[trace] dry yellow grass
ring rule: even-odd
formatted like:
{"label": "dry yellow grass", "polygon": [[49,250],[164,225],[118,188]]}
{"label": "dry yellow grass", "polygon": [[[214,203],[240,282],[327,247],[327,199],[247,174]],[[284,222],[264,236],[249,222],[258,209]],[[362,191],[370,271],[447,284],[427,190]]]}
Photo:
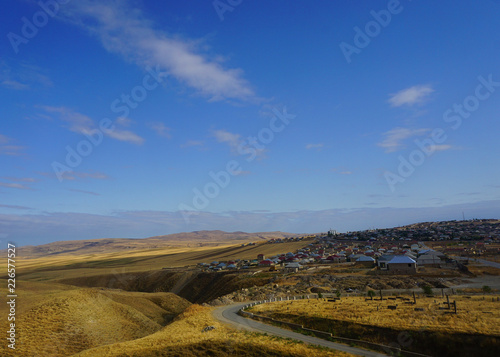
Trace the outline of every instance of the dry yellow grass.
{"label": "dry yellow grass", "polygon": [[[160,330],[169,321],[187,308],[191,303],[173,294],[167,293],[144,294],[100,289],[83,289],[61,285],[21,282],[17,290],[16,330],[17,334],[16,349],[14,354],[4,343],[0,348],[2,356],[68,356],[92,347],[140,338]],[[0,311],[5,317],[7,304],[2,304]],[[2,328],[6,328],[2,322]]]}
{"label": "dry yellow grass", "polygon": [[[114,273],[118,274],[156,270],[166,267],[183,267],[203,262],[209,263],[214,260],[245,259],[256,259],[257,255],[262,253],[268,256],[297,250],[307,245],[310,241],[301,241],[278,244],[258,244],[254,246],[241,247],[241,244],[222,244],[218,247],[173,247],[157,249],[126,251],[86,255],[56,255],[30,259],[26,259],[20,254],[16,260],[17,273],[22,275],[24,279],[34,281],[48,281]],[[0,270],[6,270],[5,262],[0,262]]]}
{"label": "dry yellow grass", "polygon": [[494,267],[482,265],[474,264],[469,264],[467,267],[471,273],[472,273],[477,276],[489,275],[493,275],[497,276],[500,275],[500,269]]}
{"label": "dry yellow grass", "polygon": [[[74,357],[89,357],[100,356],[107,357],[130,356],[180,356],[184,357],[195,356],[300,356],[351,356],[349,354],[317,348],[291,341],[233,330],[215,321],[212,316],[212,309],[194,305],[189,308],[171,324],[160,331],[141,339],[95,348],[79,353]],[[205,332],[201,330],[207,326],[216,326],[215,330]]]}
{"label": "dry yellow grass", "polygon": [[[312,347],[291,341],[233,330],[217,322],[212,315],[212,309],[191,304],[178,296],[168,293],[144,293],[92,288],[79,288],[57,284],[20,281],[17,290],[17,303],[16,326],[17,338],[15,351],[8,349],[4,342],[0,348],[0,356],[46,357],[79,356],[196,356],[204,355],[223,356],[349,356],[349,355]],[[1,304],[0,314],[6,317],[7,305]],[[213,325],[215,330],[203,333],[202,328]],[[169,324],[165,325],[172,316],[178,316]],[[4,320],[0,328],[6,328]]]}
{"label": "dry yellow grass", "polygon": [[[276,302],[255,306],[251,311],[255,313],[270,316],[274,314],[289,314],[294,316],[293,320],[297,321],[301,316],[318,317],[402,330],[427,330],[449,332],[477,333],[487,335],[500,335],[500,302],[495,300],[500,296],[494,296],[495,302],[492,302],[493,295],[468,297],[460,296],[451,296],[450,301],[457,300],[458,314],[445,314],[443,310],[438,310],[438,306],[444,307],[442,297],[417,299],[417,305],[407,305],[392,300],[376,301],[365,301],[364,297],[343,298],[337,302],[328,302],[323,299],[315,300],[303,300]],[[399,304],[396,310],[389,310],[386,306]],[[414,311],[415,307],[424,308],[424,311]]]}

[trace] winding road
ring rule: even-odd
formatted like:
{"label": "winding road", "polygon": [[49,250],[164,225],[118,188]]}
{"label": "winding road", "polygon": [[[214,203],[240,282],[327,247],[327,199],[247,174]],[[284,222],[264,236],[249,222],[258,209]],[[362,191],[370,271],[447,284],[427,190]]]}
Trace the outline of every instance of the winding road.
{"label": "winding road", "polygon": [[360,356],[373,357],[378,357],[387,356],[387,355],[380,353],[349,346],[343,344],[331,342],[323,339],[305,335],[277,327],[258,322],[254,320],[245,318],[237,314],[240,309],[249,303],[240,303],[220,307],[214,310],[213,314],[216,319],[223,323],[228,324],[238,329],[254,332],[265,333],[285,338],[289,338],[305,342],[309,344],[322,346]]}

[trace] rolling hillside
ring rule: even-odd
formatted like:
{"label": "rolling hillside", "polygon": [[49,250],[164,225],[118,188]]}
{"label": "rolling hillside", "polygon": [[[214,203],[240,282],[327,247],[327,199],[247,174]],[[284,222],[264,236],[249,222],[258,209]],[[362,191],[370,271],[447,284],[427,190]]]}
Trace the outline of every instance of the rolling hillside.
{"label": "rolling hillside", "polygon": [[263,241],[274,238],[283,238],[297,236],[296,234],[280,232],[261,232],[257,233],[235,232],[225,232],[217,230],[213,231],[198,231],[187,233],[180,233],[140,239],[111,238],[84,240],[76,240],[60,241],[37,246],[26,246],[18,248],[18,255],[24,258],[33,258],[62,255],[69,255],[73,256],[105,253],[128,252],[134,252],[142,250],[152,250],[165,248],[200,247],[213,247],[225,244],[233,244]]}
{"label": "rolling hillside", "polygon": [[[78,288],[55,284],[24,282],[19,283],[18,293],[20,297],[16,320],[17,336],[16,356],[68,356],[93,347],[138,339],[159,331],[190,305],[187,301],[171,293],[156,293],[150,294],[106,289],[88,288]],[[5,317],[7,304],[2,304],[0,311]],[[10,351],[1,352],[1,356],[10,355]],[[7,348],[4,343],[1,348]]]}

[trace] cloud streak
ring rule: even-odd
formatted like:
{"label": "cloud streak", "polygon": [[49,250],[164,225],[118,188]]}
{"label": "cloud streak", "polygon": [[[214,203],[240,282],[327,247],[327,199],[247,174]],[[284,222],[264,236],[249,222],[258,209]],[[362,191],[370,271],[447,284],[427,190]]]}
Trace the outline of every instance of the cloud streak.
{"label": "cloud streak", "polygon": [[156,132],[159,136],[164,137],[170,139],[172,138],[172,135],[170,134],[171,130],[171,128],[167,127],[164,123],[160,122],[151,122],[148,124],[150,128]]}
{"label": "cloud streak", "polygon": [[377,144],[380,147],[384,148],[387,153],[398,151],[404,147],[404,141],[412,137],[419,136],[426,134],[430,129],[413,129],[398,127],[384,133],[385,137],[383,141]]}
{"label": "cloud streak", "polygon": [[[84,172],[78,171],[80,172],[74,171],[67,171],[62,174],[63,179],[72,181],[81,180],[92,179],[105,180],[110,178],[109,176],[103,173],[96,171]],[[51,178],[58,178],[53,172],[39,172],[40,175]]]}
{"label": "cloud streak", "polygon": [[[42,106],[41,108],[47,112],[57,114],[61,120],[67,123],[67,128],[73,132],[84,135],[91,135],[97,128],[95,122],[89,117],[73,110],[69,108],[63,107]],[[144,144],[144,139],[135,133],[129,130],[122,129],[122,127],[127,127],[131,125],[132,121],[128,118],[118,117],[115,122],[115,126],[113,130],[105,130],[104,134],[113,139],[139,145]]]}
{"label": "cloud streak", "polygon": [[324,144],[322,143],[319,143],[315,144],[308,144],[304,147],[308,150],[315,149],[317,149],[318,151],[324,148]]}
{"label": "cloud streak", "polygon": [[427,98],[434,90],[431,86],[427,85],[419,85],[404,89],[394,94],[391,94],[388,101],[392,107],[408,106],[412,106],[424,102]]}
{"label": "cloud streak", "polygon": [[82,190],[78,189],[69,189],[69,191],[74,192],[88,194],[88,195],[101,196],[100,194],[95,192]]}
{"label": "cloud streak", "polygon": [[16,205],[12,205],[0,204],[0,208],[14,209],[19,210],[29,210],[32,208],[23,206]]}
{"label": "cloud streak", "polygon": [[0,187],[10,188],[24,190],[31,190],[32,188],[28,186],[18,183],[10,183],[0,182]]}
{"label": "cloud streak", "polygon": [[243,141],[240,135],[238,134],[232,133],[225,130],[215,130],[214,132],[213,130],[213,135],[217,141],[217,142],[222,143],[228,145],[230,149],[233,154],[237,154],[238,150],[238,148]]}
{"label": "cloud streak", "polygon": [[222,64],[209,59],[198,51],[198,46],[194,41],[182,40],[179,36],[175,36],[159,31],[144,17],[142,13],[125,2],[112,2],[102,3],[87,1],[76,1],[65,7],[66,19],[80,26],[99,38],[107,51],[117,53],[143,67],[159,65],[178,81],[211,100],[233,99],[244,100],[254,99],[254,92],[247,81],[243,77],[242,69],[225,69]]}
{"label": "cloud streak", "polygon": [[14,140],[4,135],[0,134],[0,155],[13,156],[20,156],[24,154],[23,151],[27,148],[24,146],[16,145],[12,145],[12,144]]}

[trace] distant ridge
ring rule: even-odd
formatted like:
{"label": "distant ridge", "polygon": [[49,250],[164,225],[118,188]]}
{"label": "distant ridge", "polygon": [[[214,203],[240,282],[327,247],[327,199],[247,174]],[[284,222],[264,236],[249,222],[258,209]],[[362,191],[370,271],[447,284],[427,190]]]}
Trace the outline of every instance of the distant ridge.
{"label": "distant ridge", "polygon": [[136,239],[118,238],[109,238],[85,240],[63,241],[59,241],[36,246],[26,246],[18,248],[18,256],[25,258],[33,258],[60,255],[80,255],[117,252],[126,250],[131,251],[135,250],[156,249],[170,247],[203,246],[216,246],[220,244],[234,244],[280,238],[299,236],[296,234],[276,231],[272,232],[264,232],[250,233],[238,231],[236,232],[228,232],[217,230],[204,230],[199,231],[180,233]]}
{"label": "distant ridge", "polygon": [[265,232],[249,233],[240,231],[232,232],[227,232],[219,230],[204,230],[200,231],[196,231],[158,236],[151,237],[146,239],[157,239],[165,241],[184,241],[203,242],[208,241],[233,240],[237,240],[254,239],[258,238],[263,240],[276,238],[297,236],[297,234],[279,232],[281,231]]}

